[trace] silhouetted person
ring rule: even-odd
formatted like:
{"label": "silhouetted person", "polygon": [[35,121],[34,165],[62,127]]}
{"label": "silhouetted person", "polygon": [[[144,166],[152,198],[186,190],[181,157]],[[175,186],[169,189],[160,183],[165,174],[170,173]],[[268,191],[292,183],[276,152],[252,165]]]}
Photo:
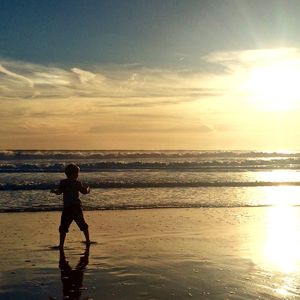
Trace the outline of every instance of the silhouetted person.
{"label": "silhouetted person", "polygon": [[81,294],[82,290],[83,280],[84,271],[89,262],[89,244],[87,244],[83,257],[82,255],[77,265],[74,269],[71,268],[65,256],[64,250],[62,247],[60,250],[60,254],[59,267],[61,271],[61,279],[63,286],[63,298],[75,300],[80,299]]}
{"label": "silhouetted person", "polygon": [[63,248],[66,235],[68,231],[69,227],[73,220],[74,220],[80,229],[84,233],[87,245],[90,243],[88,227],[88,224],[85,222],[81,205],[81,202],[79,198],[79,193],[86,194],[90,193],[90,189],[88,186],[84,186],[81,182],[77,180],[79,173],[80,169],[77,165],[73,164],[66,165],[65,172],[67,178],[60,181],[59,187],[56,189],[52,189],[51,192],[58,195],[63,194],[63,209],[61,217],[61,222],[59,228],[60,236],[60,240],[59,247]]}

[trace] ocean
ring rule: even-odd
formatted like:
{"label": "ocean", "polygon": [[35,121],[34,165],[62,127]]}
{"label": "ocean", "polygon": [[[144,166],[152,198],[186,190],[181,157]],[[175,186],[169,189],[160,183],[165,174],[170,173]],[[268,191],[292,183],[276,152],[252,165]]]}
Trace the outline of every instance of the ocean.
{"label": "ocean", "polygon": [[39,211],[53,211],[60,210],[62,206],[62,197],[51,194],[50,189],[58,185],[59,181],[65,177],[63,171],[66,164],[73,162],[79,165],[81,170],[79,179],[91,187],[91,194],[82,196],[81,200],[85,210],[172,208],[207,207],[250,207],[284,205],[300,205],[300,151],[288,152],[248,151],[71,151],[9,150],[0,152],[0,212]]}

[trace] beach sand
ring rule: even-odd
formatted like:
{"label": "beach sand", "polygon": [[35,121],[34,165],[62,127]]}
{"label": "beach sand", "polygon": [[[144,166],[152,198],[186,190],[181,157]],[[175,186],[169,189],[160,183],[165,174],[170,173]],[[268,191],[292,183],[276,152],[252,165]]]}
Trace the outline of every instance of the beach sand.
{"label": "beach sand", "polygon": [[64,294],[67,299],[300,299],[300,209],[296,207],[259,207],[257,208],[209,208],[187,209],[163,209],[108,211],[93,211],[85,212],[86,219],[90,226],[91,239],[97,243],[91,245],[89,251],[85,251],[82,233],[72,223],[65,245],[65,260],[61,259],[61,270],[59,267],[60,253],[55,247],[58,241],[59,212],[13,213],[2,213],[0,218],[1,242],[0,254],[1,258],[0,289],[0,299],[62,299]]}

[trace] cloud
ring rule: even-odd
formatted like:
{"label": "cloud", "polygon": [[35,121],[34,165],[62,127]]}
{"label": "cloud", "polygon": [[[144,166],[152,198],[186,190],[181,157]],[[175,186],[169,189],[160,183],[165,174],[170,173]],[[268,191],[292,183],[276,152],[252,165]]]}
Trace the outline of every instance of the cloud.
{"label": "cloud", "polygon": [[8,76],[24,81],[29,85],[29,87],[33,88],[34,87],[34,83],[29,79],[26,77],[15,73],[10,71],[0,64],[0,72]]}
{"label": "cloud", "polygon": [[163,123],[155,122],[145,123],[138,125],[130,123],[116,122],[109,124],[105,126],[93,126],[86,132],[94,134],[105,133],[143,133],[147,132],[164,133],[185,133],[189,132],[198,133],[210,133],[216,130],[212,125],[199,123],[195,124],[191,123],[183,124],[185,123],[178,123],[174,126],[174,122],[169,122],[165,120]]}
{"label": "cloud", "polygon": [[[279,48],[273,49],[217,52],[211,53],[202,58],[204,63],[213,65],[222,66],[229,72],[199,72],[183,69],[170,69],[148,68],[138,64],[130,65],[121,65],[93,67],[93,71],[85,70],[75,67],[68,69],[61,67],[37,64],[11,60],[0,59],[0,90],[2,99],[26,100],[33,99],[63,99],[67,101],[71,99],[93,99],[101,105],[115,107],[119,106],[126,107],[138,106],[143,107],[158,106],[203,101],[209,99],[219,99],[225,95],[229,95],[234,88],[235,82],[232,78],[242,68],[246,69],[254,65],[270,63],[280,60],[288,61],[294,64],[300,64],[300,50],[296,48]],[[20,84],[20,81],[27,84]]]}
{"label": "cloud", "polygon": [[78,75],[79,77],[80,82],[84,84],[95,78],[97,75],[97,74],[77,68],[71,68],[71,71]]}
{"label": "cloud", "polygon": [[[248,135],[256,132],[260,133],[262,129],[269,133],[272,128],[272,117],[258,112],[246,98],[247,94],[241,87],[251,68],[281,62],[300,66],[300,50],[295,48],[216,52],[203,57],[203,69],[198,70],[148,68],[139,64],[127,65],[111,65],[95,66],[90,70],[83,70],[76,67],[71,67],[36,64],[0,58],[0,98],[1,104],[0,117],[2,121],[1,142],[2,148],[23,147],[62,148],[100,148],[106,145],[108,148],[121,147],[141,148],[144,144],[154,148],[175,147],[213,147],[217,139],[225,145],[241,138],[248,144]],[[295,110],[295,117],[287,118],[281,125],[290,122],[289,128],[298,123],[299,110]],[[206,68],[210,64],[214,68]],[[49,131],[51,139],[47,136]]]}
{"label": "cloud", "polygon": [[209,63],[215,63],[227,66],[237,66],[252,67],[255,65],[262,65],[276,63],[281,62],[300,63],[300,48],[273,48],[269,49],[260,49],[237,51],[214,52],[202,58]]}
{"label": "cloud", "polygon": [[[75,67],[68,69],[63,68],[17,61],[0,59],[1,68],[2,73],[9,76],[0,76],[0,87],[2,99],[41,99],[93,99],[107,105],[128,107],[133,106],[151,106],[175,104],[196,101],[207,98],[220,96],[225,91],[213,86],[207,86],[208,79],[202,74],[183,70],[161,69],[156,69],[146,68],[140,65],[127,65],[103,66],[100,68],[93,68],[93,72]],[[8,79],[12,77],[28,82],[28,86],[20,85],[18,82]]]}

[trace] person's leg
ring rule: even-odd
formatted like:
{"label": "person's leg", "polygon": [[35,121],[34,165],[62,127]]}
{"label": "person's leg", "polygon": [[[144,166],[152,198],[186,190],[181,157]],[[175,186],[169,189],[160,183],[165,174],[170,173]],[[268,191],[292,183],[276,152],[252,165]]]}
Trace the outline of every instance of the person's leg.
{"label": "person's leg", "polygon": [[61,248],[62,249],[64,245],[66,234],[68,231],[68,229],[73,220],[73,219],[72,215],[68,209],[64,209],[61,216],[61,221],[59,229],[60,235],[60,239],[59,248]]}
{"label": "person's leg", "polygon": [[84,234],[87,245],[88,244],[90,243],[90,239],[89,235],[88,224],[85,222],[83,214],[81,207],[82,206],[78,206],[76,209],[76,213],[74,215],[74,220],[80,229]]}
{"label": "person's leg", "polygon": [[63,249],[64,244],[66,235],[66,232],[60,232],[60,239],[59,248],[62,249]]}
{"label": "person's leg", "polygon": [[86,241],[87,244],[90,244],[89,232],[88,228],[84,230],[83,231]]}

